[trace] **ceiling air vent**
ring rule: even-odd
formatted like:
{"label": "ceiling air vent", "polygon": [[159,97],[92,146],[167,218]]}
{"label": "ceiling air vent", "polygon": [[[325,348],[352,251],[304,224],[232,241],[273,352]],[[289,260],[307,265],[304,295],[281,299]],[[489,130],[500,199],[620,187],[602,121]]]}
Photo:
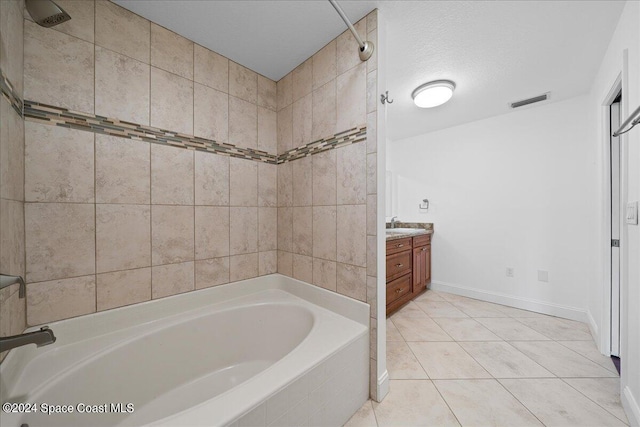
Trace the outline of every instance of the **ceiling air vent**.
{"label": "ceiling air vent", "polygon": [[550,96],[550,92],[541,95],[526,99],[514,102],[513,102],[509,104],[511,108],[516,108],[543,101],[547,100]]}

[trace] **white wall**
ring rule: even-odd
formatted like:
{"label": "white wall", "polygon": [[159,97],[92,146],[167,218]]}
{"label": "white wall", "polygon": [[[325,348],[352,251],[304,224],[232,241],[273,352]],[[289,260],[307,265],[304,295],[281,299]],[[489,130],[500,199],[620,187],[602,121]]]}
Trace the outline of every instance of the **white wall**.
{"label": "white wall", "polygon": [[[387,167],[394,173],[394,213],[403,221],[433,222],[435,227],[432,256],[432,282],[434,287],[579,320],[586,320],[587,291],[596,278],[594,264],[596,256],[596,170],[589,137],[587,96],[583,96],[560,102],[533,106],[507,114],[391,143],[388,147]],[[431,201],[429,213],[419,213],[418,204],[423,197]],[[538,270],[548,271],[549,283],[538,282]],[[515,278],[506,277],[506,267],[515,268]]]}
{"label": "white wall", "polygon": [[[599,188],[597,214],[600,226],[598,244],[600,249],[596,265],[604,265],[608,256],[608,235],[605,224],[607,205],[606,192],[608,169],[607,170],[606,127],[603,118],[606,111],[603,102],[618,76],[622,75],[623,97],[623,118],[627,117],[640,103],[640,2],[628,1],[603,59],[589,98],[589,104],[592,127],[591,135],[599,171]],[[621,398],[631,425],[640,426],[640,326],[640,226],[624,224],[621,235],[622,264],[621,285],[622,302],[621,327],[621,388]],[[640,200],[640,128],[636,127],[622,138],[623,164],[623,203]],[[590,283],[588,309],[594,320],[598,343],[603,354],[608,350],[609,337],[608,298],[608,272],[603,268],[598,272],[599,280]]]}

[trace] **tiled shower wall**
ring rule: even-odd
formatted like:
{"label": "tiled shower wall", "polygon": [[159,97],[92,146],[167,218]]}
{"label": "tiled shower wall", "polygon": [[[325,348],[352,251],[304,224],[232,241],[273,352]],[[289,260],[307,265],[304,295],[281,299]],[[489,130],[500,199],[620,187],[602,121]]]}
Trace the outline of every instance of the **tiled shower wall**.
{"label": "tiled shower wall", "polygon": [[[0,273],[4,274],[25,276],[24,228],[24,122],[18,111],[12,107],[8,97],[0,95]],[[3,76],[8,83],[4,83],[5,91],[14,93],[17,97],[22,98],[23,84],[23,37],[22,0],[2,1],[0,3],[0,67]],[[18,284],[0,290],[0,336],[14,335],[22,332],[25,327],[25,299],[19,299]],[[5,357],[2,353],[0,360]]]}
{"label": "tiled shower wall", "polygon": [[[282,154],[315,140],[362,126],[367,126],[366,141],[349,145],[278,165],[278,272],[371,304],[371,318],[372,396],[375,396],[376,377],[375,372],[377,323],[376,318],[376,208],[377,196],[376,161],[377,59],[375,55],[364,63],[359,59],[356,41],[349,31],[345,31],[277,83],[278,131],[278,154]],[[375,11],[355,24],[358,33],[377,46],[377,12]]]}
{"label": "tiled shower wall", "polygon": [[[35,325],[275,272],[277,264],[277,165],[79,130],[27,119],[25,127],[25,188],[27,324]],[[276,154],[276,83],[108,1],[58,1],[74,19],[49,30],[24,20],[25,99],[87,114],[113,118]]]}

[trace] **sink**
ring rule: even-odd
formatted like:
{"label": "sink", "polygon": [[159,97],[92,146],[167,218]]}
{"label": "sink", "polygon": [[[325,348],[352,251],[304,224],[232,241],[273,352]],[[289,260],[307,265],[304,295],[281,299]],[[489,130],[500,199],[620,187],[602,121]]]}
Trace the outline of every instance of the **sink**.
{"label": "sink", "polygon": [[399,233],[416,232],[424,231],[424,229],[416,228],[389,228],[385,230],[387,234]]}

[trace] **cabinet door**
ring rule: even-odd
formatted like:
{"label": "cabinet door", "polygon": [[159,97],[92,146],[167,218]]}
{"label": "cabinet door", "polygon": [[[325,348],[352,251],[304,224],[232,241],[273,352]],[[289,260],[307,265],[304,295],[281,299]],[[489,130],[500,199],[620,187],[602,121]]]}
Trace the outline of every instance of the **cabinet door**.
{"label": "cabinet door", "polygon": [[423,252],[424,256],[424,286],[427,287],[429,283],[430,285],[431,279],[431,245],[426,245]]}
{"label": "cabinet door", "polygon": [[418,247],[413,249],[413,293],[420,292],[425,287],[424,276],[424,247]]}

